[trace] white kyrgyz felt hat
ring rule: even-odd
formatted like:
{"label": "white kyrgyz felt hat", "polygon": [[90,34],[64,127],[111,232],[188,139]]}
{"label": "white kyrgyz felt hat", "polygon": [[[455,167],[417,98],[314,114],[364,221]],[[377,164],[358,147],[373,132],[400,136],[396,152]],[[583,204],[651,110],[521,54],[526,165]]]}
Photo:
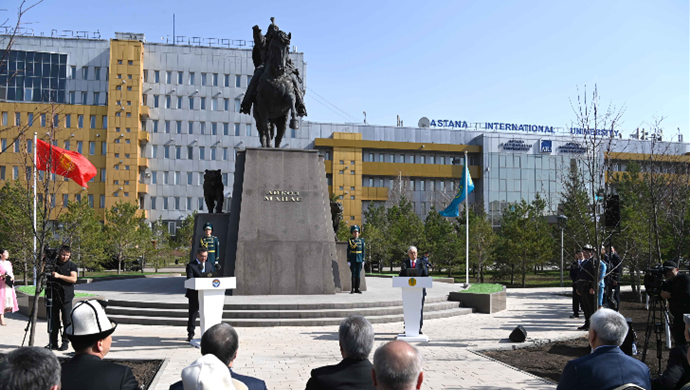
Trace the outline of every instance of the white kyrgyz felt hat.
{"label": "white kyrgyz felt hat", "polygon": [[109,320],[101,304],[96,300],[84,300],[76,303],[70,315],[71,319],[71,324],[66,328],[65,333],[70,339],[79,338],[91,338],[99,340],[107,337],[114,332],[117,325],[115,322]]}
{"label": "white kyrgyz felt hat", "polygon": [[181,374],[184,390],[235,390],[231,376],[228,367],[221,362],[217,357],[212,354],[206,354],[182,370]]}

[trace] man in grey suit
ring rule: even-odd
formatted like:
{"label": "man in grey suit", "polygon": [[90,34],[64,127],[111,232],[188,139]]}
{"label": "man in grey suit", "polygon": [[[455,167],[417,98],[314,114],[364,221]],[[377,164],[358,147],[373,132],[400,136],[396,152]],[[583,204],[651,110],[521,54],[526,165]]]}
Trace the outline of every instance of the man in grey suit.
{"label": "man in grey suit", "polygon": [[373,347],[374,337],[373,327],[363,316],[350,316],[341,322],[339,329],[339,338],[340,350],[343,360],[336,365],[326,366],[312,370],[311,376],[306,385],[306,390],[346,390],[353,389],[374,390],[371,373],[373,367],[368,357]]}

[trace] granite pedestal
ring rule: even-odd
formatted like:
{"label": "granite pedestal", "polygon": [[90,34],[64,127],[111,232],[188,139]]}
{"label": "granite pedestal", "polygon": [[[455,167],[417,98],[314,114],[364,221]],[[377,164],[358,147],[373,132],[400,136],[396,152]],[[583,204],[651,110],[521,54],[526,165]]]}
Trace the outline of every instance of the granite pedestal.
{"label": "granite pedestal", "polygon": [[324,162],[316,150],[248,148],[238,152],[228,230],[226,263],[224,275],[237,277],[237,287],[232,294],[241,295],[302,295],[335,293],[334,270],[337,266],[336,245],[334,241]]}

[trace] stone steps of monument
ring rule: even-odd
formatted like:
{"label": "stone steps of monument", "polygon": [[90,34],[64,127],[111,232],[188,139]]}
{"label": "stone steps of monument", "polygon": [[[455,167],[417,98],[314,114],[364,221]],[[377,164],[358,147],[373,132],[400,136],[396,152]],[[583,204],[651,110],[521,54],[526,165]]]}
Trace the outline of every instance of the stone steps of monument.
{"label": "stone steps of monument", "polygon": [[[299,319],[322,318],[343,318],[349,315],[378,316],[395,315],[402,314],[403,310],[402,306],[389,306],[385,307],[361,308],[317,309],[319,310],[223,310],[223,319]],[[123,307],[114,307],[109,305],[106,309],[108,316],[181,318],[186,319],[188,315],[187,308],[181,309],[167,309],[145,308]],[[441,302],[430,302],[425,305],[425,311],[429,312],[447,310],[459,307],[459,303],[451,301],[443,301]]]}
{"label": "stone steps of monument", "polygon": [[[224,311],[231,310],[261,311],[270,310],[316,310],[339,309],[372,308],[376,308],[398,306],[402,307],[402,300],[393,300],[389,301],[361,301],[345,302],[311,303],[282,303],[278,304],[264,303],[249,304],[245,303],[224,303]],[[187,302],[164,302],[144,301],[116,300],[110,299],[108,302],[108,308],[118,307],[123,308],[169,309],[168,310],[182,309],[186,311],[188,306]],[[427,297],[426,303],[447,302],[447,296],[437,296],[435,297]]]}
{"label": "stone steps of monument", "polygon": [[[266,327],[289,326],[338,326],[344,317],[326,317],[324,318],[305,318],[291,319],[269,318],[237,319],[223,319],[223,322],[230,324],[237,327]],[[109,315],[110,319],[119,323],[124,324],[156,325],[173,326],[187,326],[187,318],[171,317],[151,317],[135,316]],[[469,314],[473,312],[473,308],[466,308],[456,307],[451,309],[428,311],[424,311],[424,319],[426,320],[451,317]],[[403,314],[393,314],[391,315],[381,315],[365,316],[372,323],[382,323],[403,322]]]}

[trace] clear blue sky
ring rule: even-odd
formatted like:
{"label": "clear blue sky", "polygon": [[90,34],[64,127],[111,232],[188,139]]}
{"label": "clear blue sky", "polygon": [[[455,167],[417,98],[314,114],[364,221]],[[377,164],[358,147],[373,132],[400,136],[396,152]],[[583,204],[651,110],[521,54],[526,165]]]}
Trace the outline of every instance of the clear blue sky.
{"label": "clear blue sky", "polygon": [[[689,6],[686,0],[624,1],[370,1],[227,1],[125,0],[121,1],[47,0],[24,17],[35,30],[49,33],[51,29],[100,31],[105,38],[112,38],[115,31],[144,32],[149,42],[160,42],[160,37],[172,34],[172,13],[176,14],[178,35],[251,40],[251,27],[257,23],[265,30],[272,15],[283,30],[292,32],[293,44],[306,55],[309,88],[361,122],[365,110],[369,124],[394,125],[399,114],[407,126],[414,126],[421,117],[487,122],[527,123],[565,126],[575,119],[569,103],[585,85],[590,91],[596,82],[603,103],[625,108],[623,128],[626,134],[657,116],[664,116],[665,136],[675,134],[678,127],[690,141],[690,101]],[[307,91],[308,120],[324,122],[345,122],[353,119],[318,102],[312,91]],[[2,6],[12,18],[19,1],[8,0]]]}

